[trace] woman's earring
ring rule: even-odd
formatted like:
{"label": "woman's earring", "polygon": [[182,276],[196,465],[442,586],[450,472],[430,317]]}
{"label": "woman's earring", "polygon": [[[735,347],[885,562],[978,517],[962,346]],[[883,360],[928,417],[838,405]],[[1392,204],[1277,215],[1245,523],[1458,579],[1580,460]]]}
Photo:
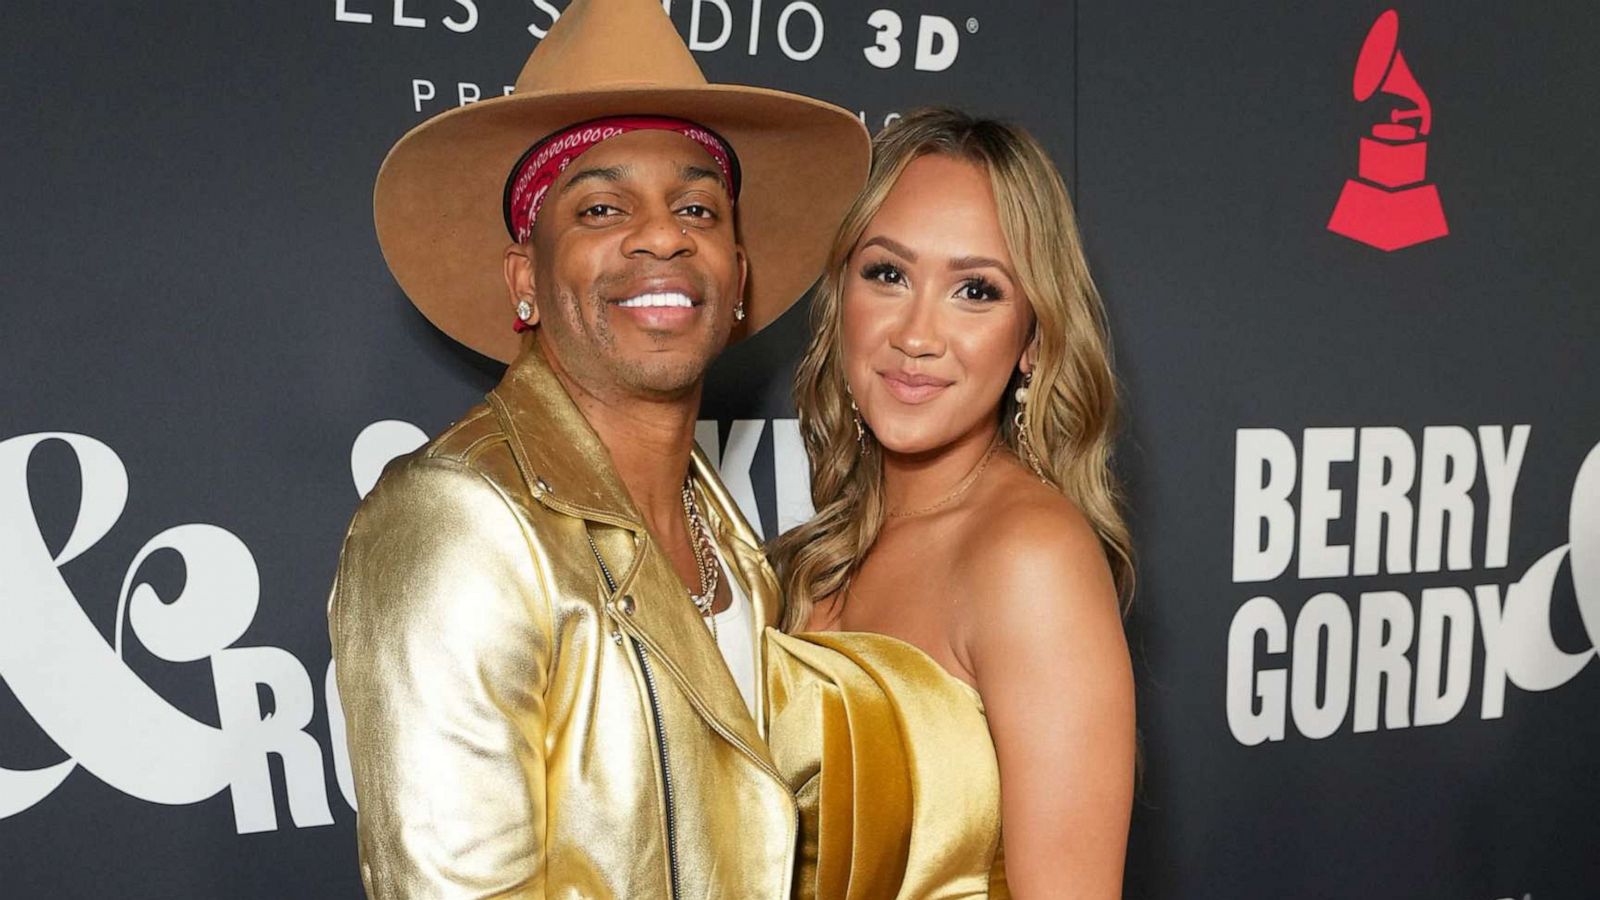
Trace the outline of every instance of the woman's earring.
{"label": "woman's earring", "polygon": [[745,305],[743,300],[741,300],[736,307],[734,311],[734,317],[737,322],[742,322],[746,319]]}
{"label": "woman's earring", "polygon": [[1048,482],[1040,458],[1030,442],[1025,421],[1026,408],[1031,392],[1032,372],[1023,372],[1023,383],[1014,391],[1017,408],[1013,421],[1015,426],[1018,444],[1035,474],[1043,481]]}
{"label": "woman's earring", "polygon": [[856,434],[858,446],[858,455],[865,455],[865,430],[863,421],[856,403],[851,395],[849,402]]}
{"label": "woman's earring", "polygon": [[532,329],[531,320],[534,314],[534,308],[529,299],[525,298],[518,301],[516,308],[516,320],[513,325],[514,331],[519,333]]}

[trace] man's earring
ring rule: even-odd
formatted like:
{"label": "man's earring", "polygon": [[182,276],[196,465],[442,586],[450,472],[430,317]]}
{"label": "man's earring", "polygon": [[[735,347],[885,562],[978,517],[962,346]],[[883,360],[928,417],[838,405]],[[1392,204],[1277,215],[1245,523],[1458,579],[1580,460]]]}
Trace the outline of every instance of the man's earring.
{"label": "man's earring", "polygon": [[1026,422],[1026,411],[1031,392],[1032,372],[1024,372],[1022,384],[1016,389],[1014,396],[1018,406],[1013,421],[1019,447],[1023,452],[1027,462],[1037,476],[1048,484],[1040,458],[1029,440]]}
{"label": "man's earring", "polygon": [[533,327],[531,321],[534,314],[534,308],[529,299],[523,298],[516,305],[516,320],[513,325],[514,331],[519,333],[529,330]]}
{"label": "man's earring", "polygon": [[745,305],[743,300],[741,300],[736,307],[734,311],[734,317],[736,322],[742,322],[746,319]]}

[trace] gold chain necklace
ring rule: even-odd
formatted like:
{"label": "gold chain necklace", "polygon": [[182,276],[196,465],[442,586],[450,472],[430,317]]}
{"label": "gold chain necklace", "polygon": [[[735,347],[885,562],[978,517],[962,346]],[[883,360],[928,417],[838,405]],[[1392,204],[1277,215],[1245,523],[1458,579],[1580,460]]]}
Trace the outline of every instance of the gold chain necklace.
{"label": "gold chain necklace", "polygon": [[686,478],[682,491],[682,499],[690,530],[691,547],[695,557],[701,592],[689,591],[689,598],[702,616],[708,620],[714,642],[717,636],[715,615],[712,610],[720,578],[720,570],[712,544],[709,529],[701,516],[690,480]]}
{"label": "gold chain necklace", "polygon": [[905,518],[923,515],[939,510],[957,501],[974,486],[995,454],[1000,444],[998,434],[975,468],[967,474],[951,493],[934,504],[916,509],[904,511],[886,512],[886,518]]}

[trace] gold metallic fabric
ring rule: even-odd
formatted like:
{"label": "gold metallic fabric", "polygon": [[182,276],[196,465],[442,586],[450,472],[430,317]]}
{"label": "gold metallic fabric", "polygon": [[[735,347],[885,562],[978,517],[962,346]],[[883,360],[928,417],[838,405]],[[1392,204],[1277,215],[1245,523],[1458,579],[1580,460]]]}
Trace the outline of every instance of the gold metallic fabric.
{"label": "gold metallic fabric", "polygon": [[915,646],[888,636],[861,632],[830,632],[790,635],[767,629],[767,683],[772,720],[770,742],[773,756],[800,802],[801,837],[795,895],[803,900],[945,900],[949,898],[1008,898],[1000,842],[999,766],[979,695]]}
{"label": "gold metallic fabric", "polygon": [[[765,748],[764,705],[752,716],[668,558],[654,543],[596,437],[533,344],[483,403],[420,451],[393,463],[360,507],[348,532],[329,606],[330,628],[359,807],[358,834],[363,881],[372,898],[668,898],[672,890],[667,799],[670,787],[679,897],[789,898],[796,836],[796,804]],[[754,631],[777,620],[778,588],[753,535],[707,461],[696,452],[692,472],[708,524],[755,609]],[[594,554],[597,548],[617,584],[609,591]],[[665,773],[658,749],[656,709],[666,748]]]}

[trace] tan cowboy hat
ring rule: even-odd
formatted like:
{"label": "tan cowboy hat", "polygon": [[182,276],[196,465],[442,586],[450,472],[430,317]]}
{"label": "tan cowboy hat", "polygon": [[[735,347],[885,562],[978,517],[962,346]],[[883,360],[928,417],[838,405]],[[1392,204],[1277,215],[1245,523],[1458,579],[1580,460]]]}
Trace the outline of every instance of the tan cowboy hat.
{"label": "tan cowboy hat", "polygon": [[375,186],[374,213],[380,247],[395,278],[420,311],[442,331],[478,352],[508,363],[520,349],[502,273],[503,252],[509,241],[502,209],[505,184],[513,166],[534,141],[573,124],[603,116],[635,114],[673,116],[694,121],[716,132],[734,148],[743,175],[737,210],[741,239],[750,260],[744,336],[772,322],[794,303],[820,275],[833,234],[865,180],[870,158],[869,136],[860,121],[848,111],[815,99],[764,88],[708,83],[657,0],[574,0],[527,60],[511,95],[458,107],[427,120],[400,139],[384,161]]}

